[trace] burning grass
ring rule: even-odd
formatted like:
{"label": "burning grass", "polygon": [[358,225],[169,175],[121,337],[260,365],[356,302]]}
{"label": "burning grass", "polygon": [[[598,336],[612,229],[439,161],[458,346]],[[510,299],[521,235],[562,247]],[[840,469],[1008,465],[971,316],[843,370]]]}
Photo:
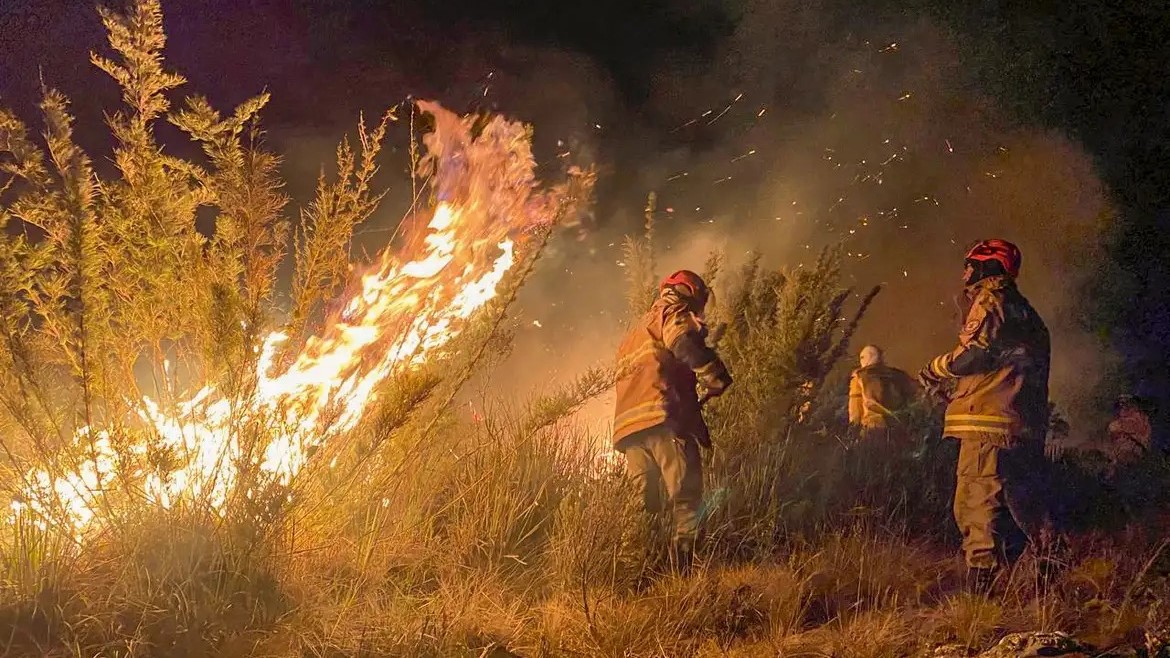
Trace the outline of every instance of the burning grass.
{"label": "burning grass", "polygon": [[[843,322],[852,293],[841,288],[833,252],[802,272],[767,272],[754,260],[726,287],[714,257],[706,275],[724,288],[714,320],[729,324],[721,347],[738,382],[708,410],[718,449],[708,459],[707,536],[694,577],[663,575],[665,541],[661,528],[643,519],[619,463],[599,457],[600,438],[574,426],[571,412],[612,384],[614,372],[602,366],[528,404],[488,400],[477,423],[456,417],[449,405],[472,372],[507,345],[499,323],[557,220],[586,198],[591,177],[576,172],[562,185],[544,188],[534,177],[526,127],[497,118],[461,119],[433,105],[420,106],[436,120],[415,170],[427,195],[410,211],[397,240],[345,288],[349,236],[382,200],[371,184],[386,123],[359,129],[359,148],[339,147],[337,180],[323,179],[295,241],[293,303],[289,323],[278,322],[272,292],[286,232],[275,157],[264,151],[254,124],[263,96],[224,118],[198,98],[169,118],[206,149],[205,162],[175,160],[154,141],[151,125],[169,110],[165,93],[182,82],[164,69],[158,3],[142,0],[129,15],[105,14],[117,58],[95,60],[126,88],[127,108],[112,118],[118,174],[101,179],[72,140],[65,98],[47,95],[45,148],[11,114],[0,114],[8,182],[0,191],[0,216],[7,225],[0,271],[0,393],[4,455],[0,484],[15,503],[0,529],[0,643],[6,655],[115,656],[738,656],[773,655],[900,656],[941,642],[981,648],[1008,630],[1057,629],[1078,632],[1102,647],[1139,634],[1163,595],[1158,526],[1080,539],[1056,581],[1040,585],[1028,560],[993,600],[961,594],[948,509],[955,447],[938,441],[930,412],[921,410],[915,442],[887,452],[851,446],[833,412],[842,405],[834,378],[852,330],[875,291]],[[654,270],[649,234],[630,243],[630,300],[643,299]],[[214,235],[194,231],[199,208],[217,213]],[[1128,511],[1158,507],[1130,496]]]}

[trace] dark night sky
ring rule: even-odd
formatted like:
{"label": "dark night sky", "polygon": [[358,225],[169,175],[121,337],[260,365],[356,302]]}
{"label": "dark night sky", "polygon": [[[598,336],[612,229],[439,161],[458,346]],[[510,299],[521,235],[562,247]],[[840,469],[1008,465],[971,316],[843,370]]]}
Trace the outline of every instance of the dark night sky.
{"label": "dark night sky", "polygon": [[[274,94],[264,118],[275,148],[285,151],[307,135],[336,135],[351,126],[359,110],[373,115],[407,95],[436,97],[459,110],[497,103],[527,119],[542,119],[546,136],[570,135],[592,120],[616,122],[589,138],[597,161],[618,173],[634,159],[684,146],[692,153],[715,148],[726,132],[675,130],[699,91],[672,89],[664,70],[676,76],[714,68],[727,53],[717,46],[739,26],[747,0],[598,0],[564,3],[541,0],[450,0],[446,2],[349,0],[164,0],[169,62],[215,103],[224,108],[266,88]],[[1111,260],[1083,265],[1099,273],[1084,300],[1085,322],[1108,335],[1126,357],[1131,375],[1148,391],[1164,395],[1168,383],[1166,350],[1170,343],[1170,291],[1166,253],[1170,238],[1165,226],[1170,201],[1170,15],[1156,3],[1121,0],[1025,0],[981,1],[901,0],[780,3],[792,9],[785,17],[813,25],[818,39],[830,44],[891,37],[882,26],[928,20],[952,40],[975,93],[988,96],[1017,124],[1056,129],[1085,145],[1122,214],[1110,235]],[[90,3],[73,0],[0,0],[0,102],[31,118],[40,77],[73,97],[81,126],[101,126],[101,111],[116,104],[116,91],[89,67],[86,52],[104,46],[100,25]],[[507,69],[515,53],[535,48],[561,53],[557,65],[580,65],[600,91],[558,107],[556,93],[538,94],[504,78],[486,98],[487,73]],[[771,92],[793,116],[814,115],[823,101],[806,77],[793,72]],[[647,190],[602,185],[602,222],[606,205],[637,205]],[[814,69],[833,54],[794,44],[791,52],[808,59],[795,66]],[[92,149],[101,150],[101,131],[82,134]],[[530,63],[513,71],[516,79],[534,75]],[[676,105],[662,101],[677,92],[681,99]],[[293,196],[301,183],[293,172]]]}

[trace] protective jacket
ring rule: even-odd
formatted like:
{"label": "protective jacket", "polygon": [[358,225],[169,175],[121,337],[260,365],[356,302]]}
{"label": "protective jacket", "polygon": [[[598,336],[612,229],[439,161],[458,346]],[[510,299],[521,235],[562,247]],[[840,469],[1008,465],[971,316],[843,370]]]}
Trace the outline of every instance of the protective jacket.
{"label": "protective jacket", "polygon": [[854,370],[850,381],[849,394],[849,423],[868,429],[885,429],[897,423],[896,414],[912,402],[917,393],[917,385],[907,372],[880,363]]}
{"label": "protective jacket", "polygon": [[704,445],[709,445],[708,430],[702,417],[696,387],[699,381],[720,392],[731,383],[723,362],[705,343],[707,328],[678,296],[668,292],[659,297],[648,311],[634,326],[620,345],[617,358],[618,374],[613,435],[614,448],[622,450],[622,440],[641,431],[664,425],[677,436],[696,440]]}
{"label": "protective jacket", "polygon": [[1150,449],[1152,433],[1152,427],[1148,416],[1144,411],[1137,409],[1122,409],[1109,425],[1108,430],[1111,442],[1108,453],[1111,461],[1116,464],[1122,464],[1134,462],[1147,454]]}
{"label": "protective jacket", "polygon": [[928,369],[935,378],[954,380],[945,416],[944,435],[962,439],[974,439],[1006,447],[1023,438],[1043,441],[1047,431],[1048,417],[1048,383],[1050,359],[1050,338],[1045,324],[1016,286],[1014,279],[1004,276],[990,276],[969,286],[965,292],[969,305],[956,349],[932,359]]}

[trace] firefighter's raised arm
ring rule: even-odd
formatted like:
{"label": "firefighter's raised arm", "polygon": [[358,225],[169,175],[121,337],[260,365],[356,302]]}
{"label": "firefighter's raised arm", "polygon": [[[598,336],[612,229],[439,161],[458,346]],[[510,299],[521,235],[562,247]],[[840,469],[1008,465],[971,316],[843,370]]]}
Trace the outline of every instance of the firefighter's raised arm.
{"label": "firefighter's raised arm", "polygon": [[690,310],[680,309],[668,318],[663,331],[663,342],[675,357],[692,369],[705,389],[705,397],[718,397],[731,385],[732,380],[726,367],[715,351],[707,345],[705,327]]}

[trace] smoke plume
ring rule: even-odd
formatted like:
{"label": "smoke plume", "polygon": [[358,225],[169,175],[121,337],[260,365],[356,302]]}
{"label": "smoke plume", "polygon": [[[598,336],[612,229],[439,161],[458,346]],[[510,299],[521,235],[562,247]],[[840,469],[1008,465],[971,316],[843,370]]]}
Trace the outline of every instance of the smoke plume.
{"label": "smoke plume", "polygon": [[[912,372],[933,355],[954,346],[957,320],[953,304],[966,244],[992,235],[1016,241],[1025,254],[1020,287],[1045,317],[1054,336],[1053,396],[1085,434],[1099,429],[1100,381],[1115,357],[1082,326],[1088,303],[1080,294],[1102,253],[1100,241],[1113,216],[1107,194],[1084,148],[1060,133],[1014,122],[983,92],[956,45],[957,36],[920,17],[836,0],[660,3],[629,8],[625,23],[598,26],[597,9],[578,4],[558,10],[534,2],[530,21],[519,3],[443,3],[432,8],[397,3],[393,14],[340,3],[312,10],[283,3],[221,3],[219,13],[175,3],[167,6],[168,56],[194,87],[224,109],[268,86],[274,96],[265,116],[271,147],[283,154],[289,194],[299,203],[311,198],[320,162],[331,162],[337,138],[363,110],[370,119],[409,96],[434,98],[457,110],[493,109],[532,123],[542,170],[573,162],[597,165],[601,174],[596,212],[558,237],[520,300],[515,353],[485,383],[497,394],[524,393],[570,377],[583,367],[610,358],[624,328],[622,236],[641,231],[646,194],[657,192],[656,237],[660,273],[679,267],[700,268],[710,249],[723,249],[731,267],[750,250],[762,251],[769,266],[800,267],[826,245],[845,244],[848,280],[859,290],[885,285],[856,339],[883,345],[891,362]],[[62,51],[39,74],[74,98],[114,99],[116,89],[83,85],[93,72],[73,66],[103,39],[89,5],[41,0],[17,17],[53,17],[9,32],[13,52]],[[374,253],[389,239],[410,201],[408,115],[391,132],[381,181],[392,189],[378,215],[360,229],[358,249]],[[38,69],[16,55],[0,67],[1,92],[21,110],[39,95]],[[552,24],[562,31],[569,20],[591,23],[582,32],[604,30],[623,51],[595,59],[575,45],[553,44]],[[645,17],[658,11],[663,25],[680,25],[678,36],[651,44]],[[80,125],[101,125],[96,107],[81,107]]]}
{"label": "smoke plume", "polygon": [[[999,236],[1016,242],[1025,254],[1020,287],[1045,318],[1053,335],[1052,395],[1084,437],[1100,426],[1100,380],[1115,358],[1081,323],[1081,291],[1101,254],[1100,240],[1114,213],[1086,151],[1059,133],[1013,123],[974,85],[947,34],[926,22],[883,25],[845,35],[822,14],[790,3],[754,3],[708,66],[685,60],[656,62],[649,101],[639,108],[622,107],[587,61],[535,51],[518,54],[510,69],[526,93],[500,97],[500,105],[532,120],[539,135],[546,124],[557,130],[566,125],[544,117],[577,107],[562,143],[579,143],[603,168],[597,221],[582,234],[565,235],[523,295],[517,350],[493,381],[537,388],[610,356],[624,329],[621,236],[640,233],[646,193],[657,192],[656,237],[660,274],[681,267],[700,269],[710,249],[724,250],[731,266],[755,249],[770,266],[801,267],[827,245],[844,244],[847,280],[862,292],[878,282],[885,287],[863,324],[855,345],[880,344],[893,364],[915,373],[929,358],[954,346],[959,322],[953,298],[960,288],[963,253],[973,240]],[[582,122],[580,108],[593,109]]]}

